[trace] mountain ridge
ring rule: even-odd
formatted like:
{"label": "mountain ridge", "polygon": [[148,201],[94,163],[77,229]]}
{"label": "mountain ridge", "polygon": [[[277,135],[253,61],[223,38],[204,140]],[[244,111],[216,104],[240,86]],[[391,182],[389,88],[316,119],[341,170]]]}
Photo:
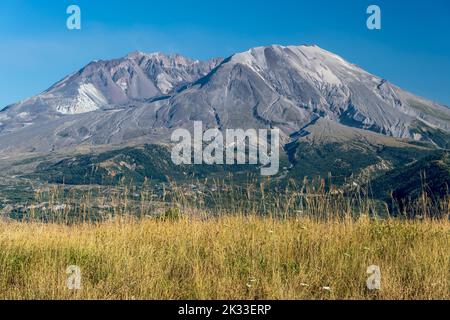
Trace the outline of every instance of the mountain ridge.
{"label": "mountain ridge", "polygon": [[170,55],[133,52],[122,58],[104,61],[94,61],[55,84],[41,94],[10,106],[0,112],[0,152],[21,150],[49,152],[58,148],[83,144],[98,145],[111,143],[121,145],[138,139],[166,142],[171,129],[179,127],[191,128],[194,120],[203,121],[205,127],[242,128],[280,127],[284,143],[288,143],[296,132],[319,117],[346,126],[373,132],[386,136],[429,142],[438,147],[447,147],[450,128],[450,109],[400,89],[386,80],[371,74],[335,54],[314,45],[290,46],[273,45],[253,48],[226,58],[215,58],[205,61],[193,60],[177,54]]}

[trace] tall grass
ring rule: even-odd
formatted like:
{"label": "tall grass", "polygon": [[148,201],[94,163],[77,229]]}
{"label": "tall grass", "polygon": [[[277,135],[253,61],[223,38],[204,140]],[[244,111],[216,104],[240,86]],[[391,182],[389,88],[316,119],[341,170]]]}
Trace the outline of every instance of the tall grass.
{"label": "tall grass", "polygon": [[[187,217],[176,220],[136,219],[119,218],[112,221],[95,224],[84,223],[72,225],[16,222],[0,225],[0,298],[5,299],[450,299],[449,258],[450,224],[448,220],[375,220],[367,217],[321,220],[306,217],[295,219],[277,219],[255,216],[225,216],[207,220]],[[79,265],[82,275],[82,290],[71,291],[66,286],[66,268],[70,265]],[[372,264],[381,268],[381,291],[371,291],[366,288],[367,268]]]}
{"label": "tall grass", "polygon": [[343,190],[332,185],[330,176],[329,181],[318,178],[310,180],[305,178],[301,183],[294,180],[286,182],[267,179],[259,181],[250,176],[246,182],[236,184],[231,176],[220,180],[194,180],[190,183],[178,184],[173,181],[166,184],[156,185],[148,181],[138,187],[131,182],[127,184],[123,181],[116,186],[85,186],[79,187],[59,185],[49,185],[35,189],[35,200],[20,211],[13,212],[10,217],[27,222],[36,221],[62,223],[107,221],[113,218],[131,215],[140,218],[161,216],[167,212],[172,213],[176,210],[182,210],[184,215],[195,216],[202,215],[206,218],[213,216],[232,215],[254,215],[269,216],[273,218],[296,218],[304,216],[325,219],[336,217],[368,215],[375,217],[388,217],[392,215],[402,218],[450,218],[450,196],[435,198],[424,190],[421,196],[416,199],[398,202],[393,200],[388,203],[373,199],[370,189],[356,186]]}
{"label": "tall grass", "polygon": [[[429,216],[431,202],[424,196],[417,203],[416,210],[423,209],[416,219],[392,218],[387,209],[370,198],[370,194],[358,188],[349,194],[326,186],[325,181],[318,179],[297,185],[293,182],[281,189],[266,181],[241,187],[218,181],[195,182],[195,186],[178,186],[174,183],[156,190],[149,186],[139,189],[125,184],[106,190],[91,186],[82,191],[53,186],[36,191],[36,199],[18,219],[0,222],[0,299],[450,299],[450,223],[446,198],[441,201],[440,216]],[[66,268],[71,265],[81,268],[82,290],[68,290]],[[367,269],[372,264],[381,268],[381,289],[372,291],[366,287]]]}

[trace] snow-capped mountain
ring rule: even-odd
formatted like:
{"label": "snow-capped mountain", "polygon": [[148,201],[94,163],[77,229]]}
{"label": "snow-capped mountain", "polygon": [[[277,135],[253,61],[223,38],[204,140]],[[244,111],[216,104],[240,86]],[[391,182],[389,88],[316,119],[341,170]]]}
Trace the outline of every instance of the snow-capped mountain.
{"label": "snow-capped mountain", "polygon": [[351,128],[361,129],[387,136],[431,142],[436,145],[445,145],[450,126],[450,109],[409,93],[382,79],[369,73],[334,54],[315,46],[269,46],[255,48],[232,56],[224,60],[214,59],[204,62],[196,61],[176,55],[133,53],[121,59],[91,63],[76,73],[67,77],[40,95],[11,106],[0,112],[0,150],[50,151],[62,147],[109,144],[121,145],[130,142],[164,142],[169,139],[171,130],[178,127],[191,127],[194,120],[202,120],[206,127],[239,128],[280,127],[286,143],[294,139],[320,118]]}

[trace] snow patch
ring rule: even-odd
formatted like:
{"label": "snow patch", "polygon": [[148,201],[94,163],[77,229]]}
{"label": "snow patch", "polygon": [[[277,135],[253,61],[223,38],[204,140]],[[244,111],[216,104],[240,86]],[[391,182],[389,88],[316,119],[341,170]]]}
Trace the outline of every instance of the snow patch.
{"label": "snow patch", "polygon": [[97,110],[102,106],[107,104],[107,100],[100,91],[96,89],[94,85],[89,83],[85,83],[80,85],[78,89],[78,93],[75,97],[62,99],[56,103],[56,110],[63,114],[78,114],[85,113]]}
{"label": "snow patch", "polygon": [[128,89],[128,83],[126,78],[122,78],[120,79],[115,83],[123,90],[121,91],[124,91],[126,93]]}
{"label": "snow patch", "polygon": [[[169,93],[173,88],[173,86],[166,74],[162,73],[158,75],[156,79],[157,85],[161,92],[165,94]],[[180,77],[179,78],[180,80]]]}
{"label": "snow patch", "polygon": [[27,112],[22,112],[18,114],[18,117],[23,119],[29,117],[30,114]]}

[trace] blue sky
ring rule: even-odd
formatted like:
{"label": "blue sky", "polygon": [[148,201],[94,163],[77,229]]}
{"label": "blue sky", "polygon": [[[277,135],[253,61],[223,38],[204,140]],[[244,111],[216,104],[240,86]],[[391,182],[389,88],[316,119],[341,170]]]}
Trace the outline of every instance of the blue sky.
{"label": "blue sky", "polygon": [[[176,52],[193,58],[204,59],[216,56],[225,56],[256,46],[274,44],[316,44],[412,92],[450,106],[450,0],[411,1],[405,0],[327,0],[280,0],[274,1],[254,0],[200,1],[178,0],[167,1],[137,0],[120,1],[112,0],[1,0],[0,8],[0,108],[43,91],[66,75],[77,70],[92,60],[120,57],[136,50],[148,52],[159,51],[170,53]],[[82,31],[69,31],[66,27],[66,8],[73,3],[79,5],[82,11]],[[382,31],[371,31],[366,28],[366,9],[371,4],[380,5],[382,12]]]}

